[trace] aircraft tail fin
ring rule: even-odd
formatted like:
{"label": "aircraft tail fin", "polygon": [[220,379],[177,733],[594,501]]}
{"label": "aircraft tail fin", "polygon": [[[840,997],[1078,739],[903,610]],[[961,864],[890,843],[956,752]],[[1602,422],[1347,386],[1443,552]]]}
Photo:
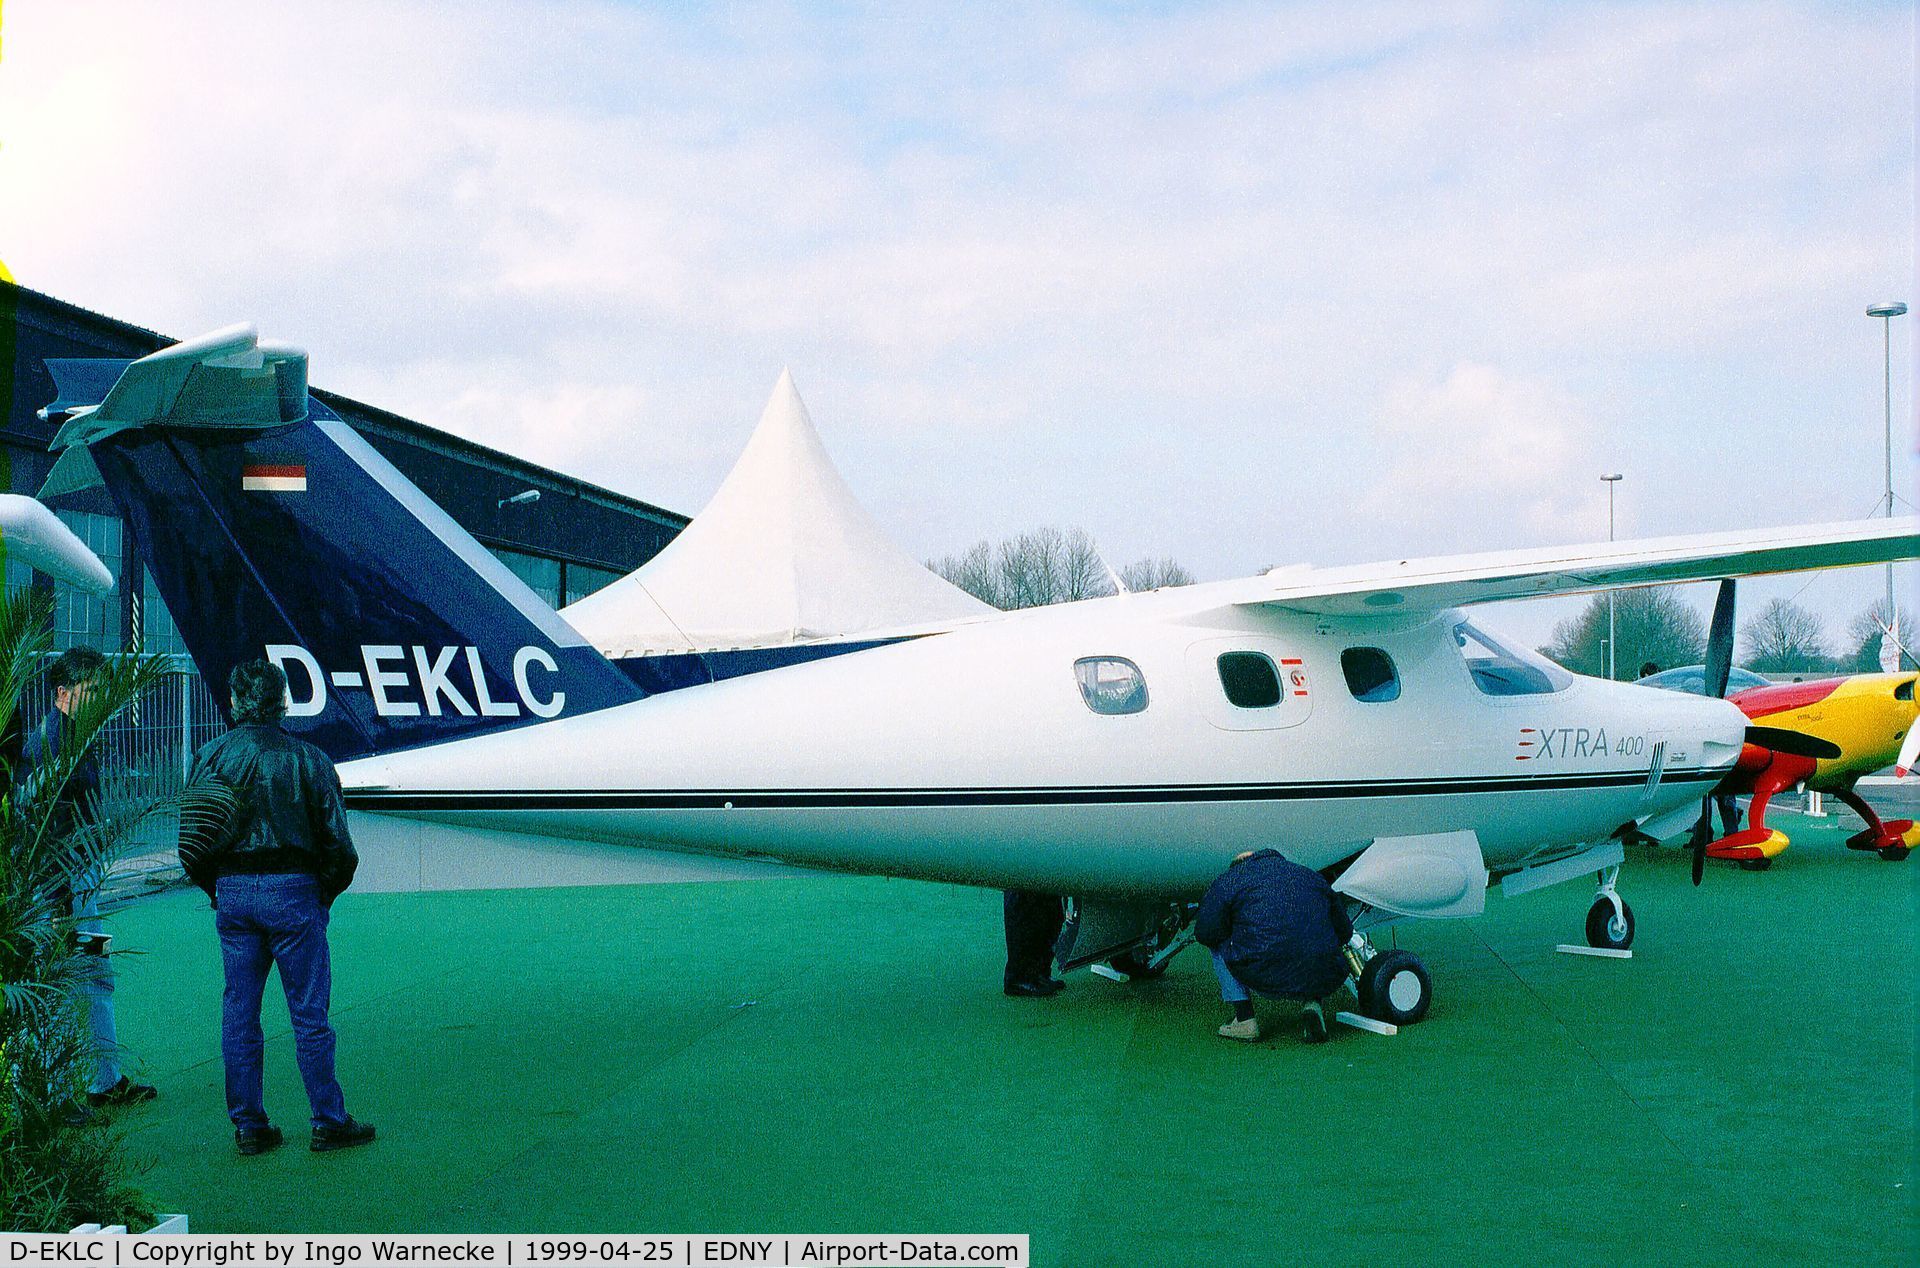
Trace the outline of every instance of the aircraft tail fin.
{"label": "aircraft tail fin", "polygon": [[58,404],[69,416],[54,444],[63,450],[42,497],[103,482],[123,515],[196,663],[224,704],[226,676],[235,664],[265,655],[283,666],[291,688],[287,726],[340,760],[432,744],[625,703],[644,694],[329,408],[307,394],[305,353],[258,341],[251,327],[233,327],[127,364],[96,407],[67,400],[67,385],[85,377],[68,370]]}

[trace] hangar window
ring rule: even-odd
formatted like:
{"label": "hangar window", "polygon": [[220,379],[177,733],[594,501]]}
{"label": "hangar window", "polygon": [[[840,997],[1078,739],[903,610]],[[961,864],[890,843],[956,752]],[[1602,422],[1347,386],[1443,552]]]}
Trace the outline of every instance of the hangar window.
{"label": "hangar window", "polygon": [[1148,707],[1148,693],[1144,678],[1133,661],[1117,657],[1088,657],[1075,661],[1075,675],[1084,701],[1093,712],[1104,715],[1122,715],[1140,713]]}
{"label": "hangar window", "polygon": [[[53,647],[62,650],[80,643],[110,651],[122,647],[121,596],[117,593],[103,597],[63,581],[54,582]],[[106,565],[118,581],[122,576],[124,560],[121,520],[106,515],[62,510],[56,514]]]}
{"label": "hangar window", "polygon": [[1249,709],[1270,708],[1280,703],[1282,694],[1277,668],[1269,657],[1259,652],[1235,651],[1220,655],[1216,661],[1222,687],[1229,702],[1238,708]]}
{"label": "hangar window", "polygon": [[1379,648],[1359,647],[1344,650],[1341,655],[1341,665],[1349,690],[1356,700],[1369,703],[1389,702],[1400,698],[1400,685],[1396,668],[1390,656]]}
{"label": "hangar window", "polygon": [[1478,689],[1489,696],[1515,696],[1554,693],[1572,684],[1572,675],[1542,656],[1507,644],[1463,621],[1454,627],[1455,639]]}

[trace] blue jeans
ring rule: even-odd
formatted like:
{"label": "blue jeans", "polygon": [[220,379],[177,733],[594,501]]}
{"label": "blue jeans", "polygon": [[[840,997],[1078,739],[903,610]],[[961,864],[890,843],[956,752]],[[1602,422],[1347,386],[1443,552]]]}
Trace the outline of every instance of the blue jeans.
{"label": "blue jeans", "polygon": [[[1252,1000],[1252,992],[1232,973],[1221,952],[1215,950],[1212,954],[1214,968],[1219,981],[1223,1001],[1231,1004]],[[1324,999],[1339,987],[1339,982],[1329,984],[1326,991],[1318,995],[1296,995],[1274,996],[1269,998],[1282,998],[1304,1003]]]}
{"label": "blue jeans", "polygon": [[[115,1087],[122,1076],[115,1018],[114,999],[115,974],[110,958],[100,955],[89,960],[81,992],[85,1000],[94,1061],[93,1073],[88,1083],[88,1092],[103,1093]],[[98,893],[102,877],[95,872],[81,878],[76,886],[73,904],[77,936],[84,942],[103,931],[98,902]]]}
{"label": "blue jeans", "polygon": [[312,1125],[316,1128],[342,1125],[348,1118],[334,1070],[335,1034],[328,1021],[331,978],[327,931],[329,915],[315,878],[306,874],[227,875],[216,882],[216,928],[220,937],[225,973],[222,1024],[222,1044],[229,1115],[236,1129],[256,1129],[269,1125],[263,1102],[263,1037],[260,1010],[268,973],[277,963],[294,1033],[298,1063],[310,1104]]}
{"label": "blue jeans", "polygon": [[1250,1001],[1252,997],[1248,989],[1234,976],[1220,951],[1212,951],[1212,959],[1215,971],[1219,981],[1223,1001],[1230,1004]]}
{"label": "blue jeans", "polygon": [[92,1093],[103,1093],[115,1087],[122,1077],[114,1009],[114,971],[106,957],[97,957],[83,984],[82,993],[86,1001],[94,1062],[87,1090]]}

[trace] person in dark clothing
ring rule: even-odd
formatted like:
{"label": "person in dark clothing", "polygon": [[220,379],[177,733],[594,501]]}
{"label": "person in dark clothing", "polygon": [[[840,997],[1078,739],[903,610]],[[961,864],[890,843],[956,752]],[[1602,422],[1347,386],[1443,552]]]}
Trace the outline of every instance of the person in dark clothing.
{"label": "person in dark clothing", "polygon": [[1224,1000],[1234,1006],[1234,1019],[1218,1028],[1223,1037],[1252,1042],[1261,1036],[1252,1005],[1252,994],[1304,1002],[1303,1039],[1319,1043],[1327,1038],[1326,1016],[1320,1001],[1343,985],[1349,972],[1342,948],[1354,931],[1343,904],[1320,873],[1287,860],[1276,850],[1242,853],[1209,888],[1200,905],[1195,926],[1197,941],[1211,949]]}
{"label": "person in dark clothing", "polygon": [[1004,890],[1003,908],[1007,957],[1002,989],[1008,996],[1031,997],[1049,997],[1064,989],[1064,983],[1052,975],[1054,947],[1064,923],[1064,907],[1060,896],[1021,889]]}
{"label": "person in dark clothing", "polygon": [[[115,974],[106,952],[107,938],[101,924],[98,895],[105,878],[102,869],[71,877],[63,901],[76,918],[76,936],[91,970],[83,985],[95,1066],[88,1081],[87,1102],[96,1107],[131,1104],[153,1099],[158,1093],[153,1086],[134,1082],[121,1072],[114,1003]],[[59,654],[47,672],[54,707],[23,742],[21,756],[25,769],[45,769],[60,761],[70,740],[72,712],[81,707],[107,664],[103,655],[92,647],[77,645]],[[90,751],[76,762],[55,797],[48,828],[55,840],[99,816],[100,782],[98,764]]]}
{"label": "person in dark clothing", "polygon": [[222,1043],[228,1108],[241,1154],[259,1154],[282,1144],[282,1132],[268,1121],[263,1103],[263,1041],[259,1012],[268,973],[277,964],[295,1035],[297,1060],[310,1103],[313,1151],[322,1152],[366,1144],[376,1132],[348,1115],[334,1069],[335,1035],[329,1021],[331,974],[327,930],[331,904],[352,882],[358,860],[346,824],[338,773],[322,750],[281,730],[288,688],[282,670],[265,659],[236,665],[229,682],[234,727],[195,753],[188,780],[215,779],[234,791],[238,803],[230,823],[217,833],[182,833],[181,858],[189,878],[213,898],[224,968]]}
{"label": "person in dark clothing", "polygon": [[1731,835],[1740,829],[1740,809],[1735,795],[1731,793],[1715,793],[1712,798],[1718,810],[1723,827],[1723,835]]}

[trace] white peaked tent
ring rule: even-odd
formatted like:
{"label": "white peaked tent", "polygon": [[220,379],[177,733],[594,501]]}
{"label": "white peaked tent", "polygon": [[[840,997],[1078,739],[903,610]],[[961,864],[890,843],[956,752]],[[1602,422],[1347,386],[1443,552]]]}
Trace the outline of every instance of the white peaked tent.
{"label": "white peaked tent", "polygon": [[784,370],[745,450],[704,510],[658,556],[621,580],[562,609],[562,616],[603,653],[618,657],[765,647],[874,635],[972,619],[993,610],[930,571],[895,544],[855,498],[831,462],[788,373]]}

